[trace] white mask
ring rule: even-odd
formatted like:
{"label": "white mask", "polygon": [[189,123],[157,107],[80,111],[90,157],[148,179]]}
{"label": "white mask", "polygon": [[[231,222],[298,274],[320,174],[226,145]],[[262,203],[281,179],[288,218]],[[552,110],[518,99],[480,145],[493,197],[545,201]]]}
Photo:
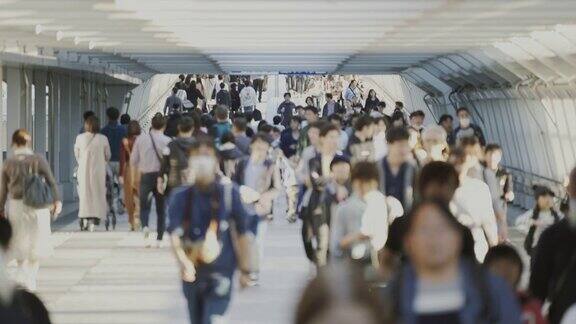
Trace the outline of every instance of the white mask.
{"label": "white mask", "polygon": [[466,128],[470,126],[470,119],[468,118],[464,118],[460,119],[460,125],[462,128]]}

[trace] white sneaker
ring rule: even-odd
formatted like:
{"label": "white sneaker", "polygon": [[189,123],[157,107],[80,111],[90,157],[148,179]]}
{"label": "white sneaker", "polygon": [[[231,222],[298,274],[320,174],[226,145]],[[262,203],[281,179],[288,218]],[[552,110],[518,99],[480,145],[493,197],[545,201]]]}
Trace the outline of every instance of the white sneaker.
{"label": "white sneaker", "polygon": [[146,248],[150,248],[152,244],[151,245],[150,236],[150,232],[148,227],[144,227],[143,229],[144,235],[144,240],[145,246]]}
{"label": "white sneaker", "polygon": [[89,232],[94,232],[95,228],[95,226],[93,222],[89,222],[88,229]]}

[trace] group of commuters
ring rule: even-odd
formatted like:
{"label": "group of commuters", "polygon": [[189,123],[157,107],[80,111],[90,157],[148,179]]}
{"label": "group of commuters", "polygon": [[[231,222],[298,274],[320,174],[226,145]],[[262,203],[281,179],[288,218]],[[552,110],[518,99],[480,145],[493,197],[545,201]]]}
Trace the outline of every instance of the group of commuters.
{"label": "group of commuters", "polygon": [[[93,231],[101,221],[114,228],[117,216],[126,211],[131,231],[143,232],[146,247],[161,246],[166,231],[178,264],[191,323],[218,323],[225,318],[237,278],[241,287],[258,286],[268,223],[280,214],[290,222],[301,221],[302,244],[314,278],[304,292],[295,317],[295,323],[562,323],[568,323],[576,314],[576,282],[571,275],[576,268],[576,173],[571,173],[566,206],[561,212],[554,207],[555,193],[548,187],[534,186],[535,207],[516,221],[527,234],[524,249],[532,257],[529,289],[520,291],[520,279],[525,267],[518,251],[508,241],[507,206],[514,198],[512,176],[501,164],[504,151],[499,145],[488,143],[466,107],[457,108],[456,116],[442,115],[437,124],[426,124],[423,110],[408,112],[401,101],[388,108],[372,89],[363,103],[356,81],[352,80],[338,101],[328,92],[323,108],[311,97],[303,107],[294,104],[288,91],[269,124],[257,108],[262,78],[236,80],[244,86],[240,90],[224,76],[219,76],[213,92],[217,104],[213,107],[198,105],[201,93],[192,77],[181,76],[162,113],[155,114],[148,130],[113,107],[106,110],[107,124],[101,130],[99,120],[92,111],[84,114],[84,125],[74,144],[81,230]],[[9,220],[14,233],[9,256],[17,260],[21,284],[34,291],[40,258],[50,253],[50,219],[57,216],[63,206],[47,160],[31,151],[31,134],[19,129],[12,138],[13,155],[3,165],[0,193],[0,214]],[[152,199],[156,209],[156,235],[152,235],[150,219]],[[542,309],[543,302],[552,303],[546,317]],[[0,265],[4,265],[4,254],[0,252]],[[5,294],[0,285],[0,303]]]}

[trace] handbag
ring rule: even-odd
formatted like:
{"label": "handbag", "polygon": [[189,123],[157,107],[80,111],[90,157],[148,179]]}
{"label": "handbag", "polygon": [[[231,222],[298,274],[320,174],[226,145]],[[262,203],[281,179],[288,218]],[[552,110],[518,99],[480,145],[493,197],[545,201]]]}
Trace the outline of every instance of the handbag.
{"label": "handbag", "polygon": [[40,175],[38,172],[38,161],[33,161],[29,169],[30,173],[24,178],[23,195],[23,203],[27,206],[37,209],[45,208],[51,205],[54,201],[51,189],[44,176]]}

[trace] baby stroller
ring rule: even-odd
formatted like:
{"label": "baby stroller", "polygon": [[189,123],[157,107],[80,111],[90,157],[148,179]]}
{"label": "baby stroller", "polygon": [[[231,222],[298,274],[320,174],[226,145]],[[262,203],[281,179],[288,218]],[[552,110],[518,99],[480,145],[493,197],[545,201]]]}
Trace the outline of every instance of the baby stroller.
{"label": "baby stroller", "polygon": [[114,197],[120,195],[120,190],[119,185],[115,183],[113,174],[111,169],[107,166],[106,179],[106,191],[107,211],[105,223],[106,232],[110,229],[110,225],[112,226],[112,230],[115,230],[117,221],[116,212],[114,205]]}

